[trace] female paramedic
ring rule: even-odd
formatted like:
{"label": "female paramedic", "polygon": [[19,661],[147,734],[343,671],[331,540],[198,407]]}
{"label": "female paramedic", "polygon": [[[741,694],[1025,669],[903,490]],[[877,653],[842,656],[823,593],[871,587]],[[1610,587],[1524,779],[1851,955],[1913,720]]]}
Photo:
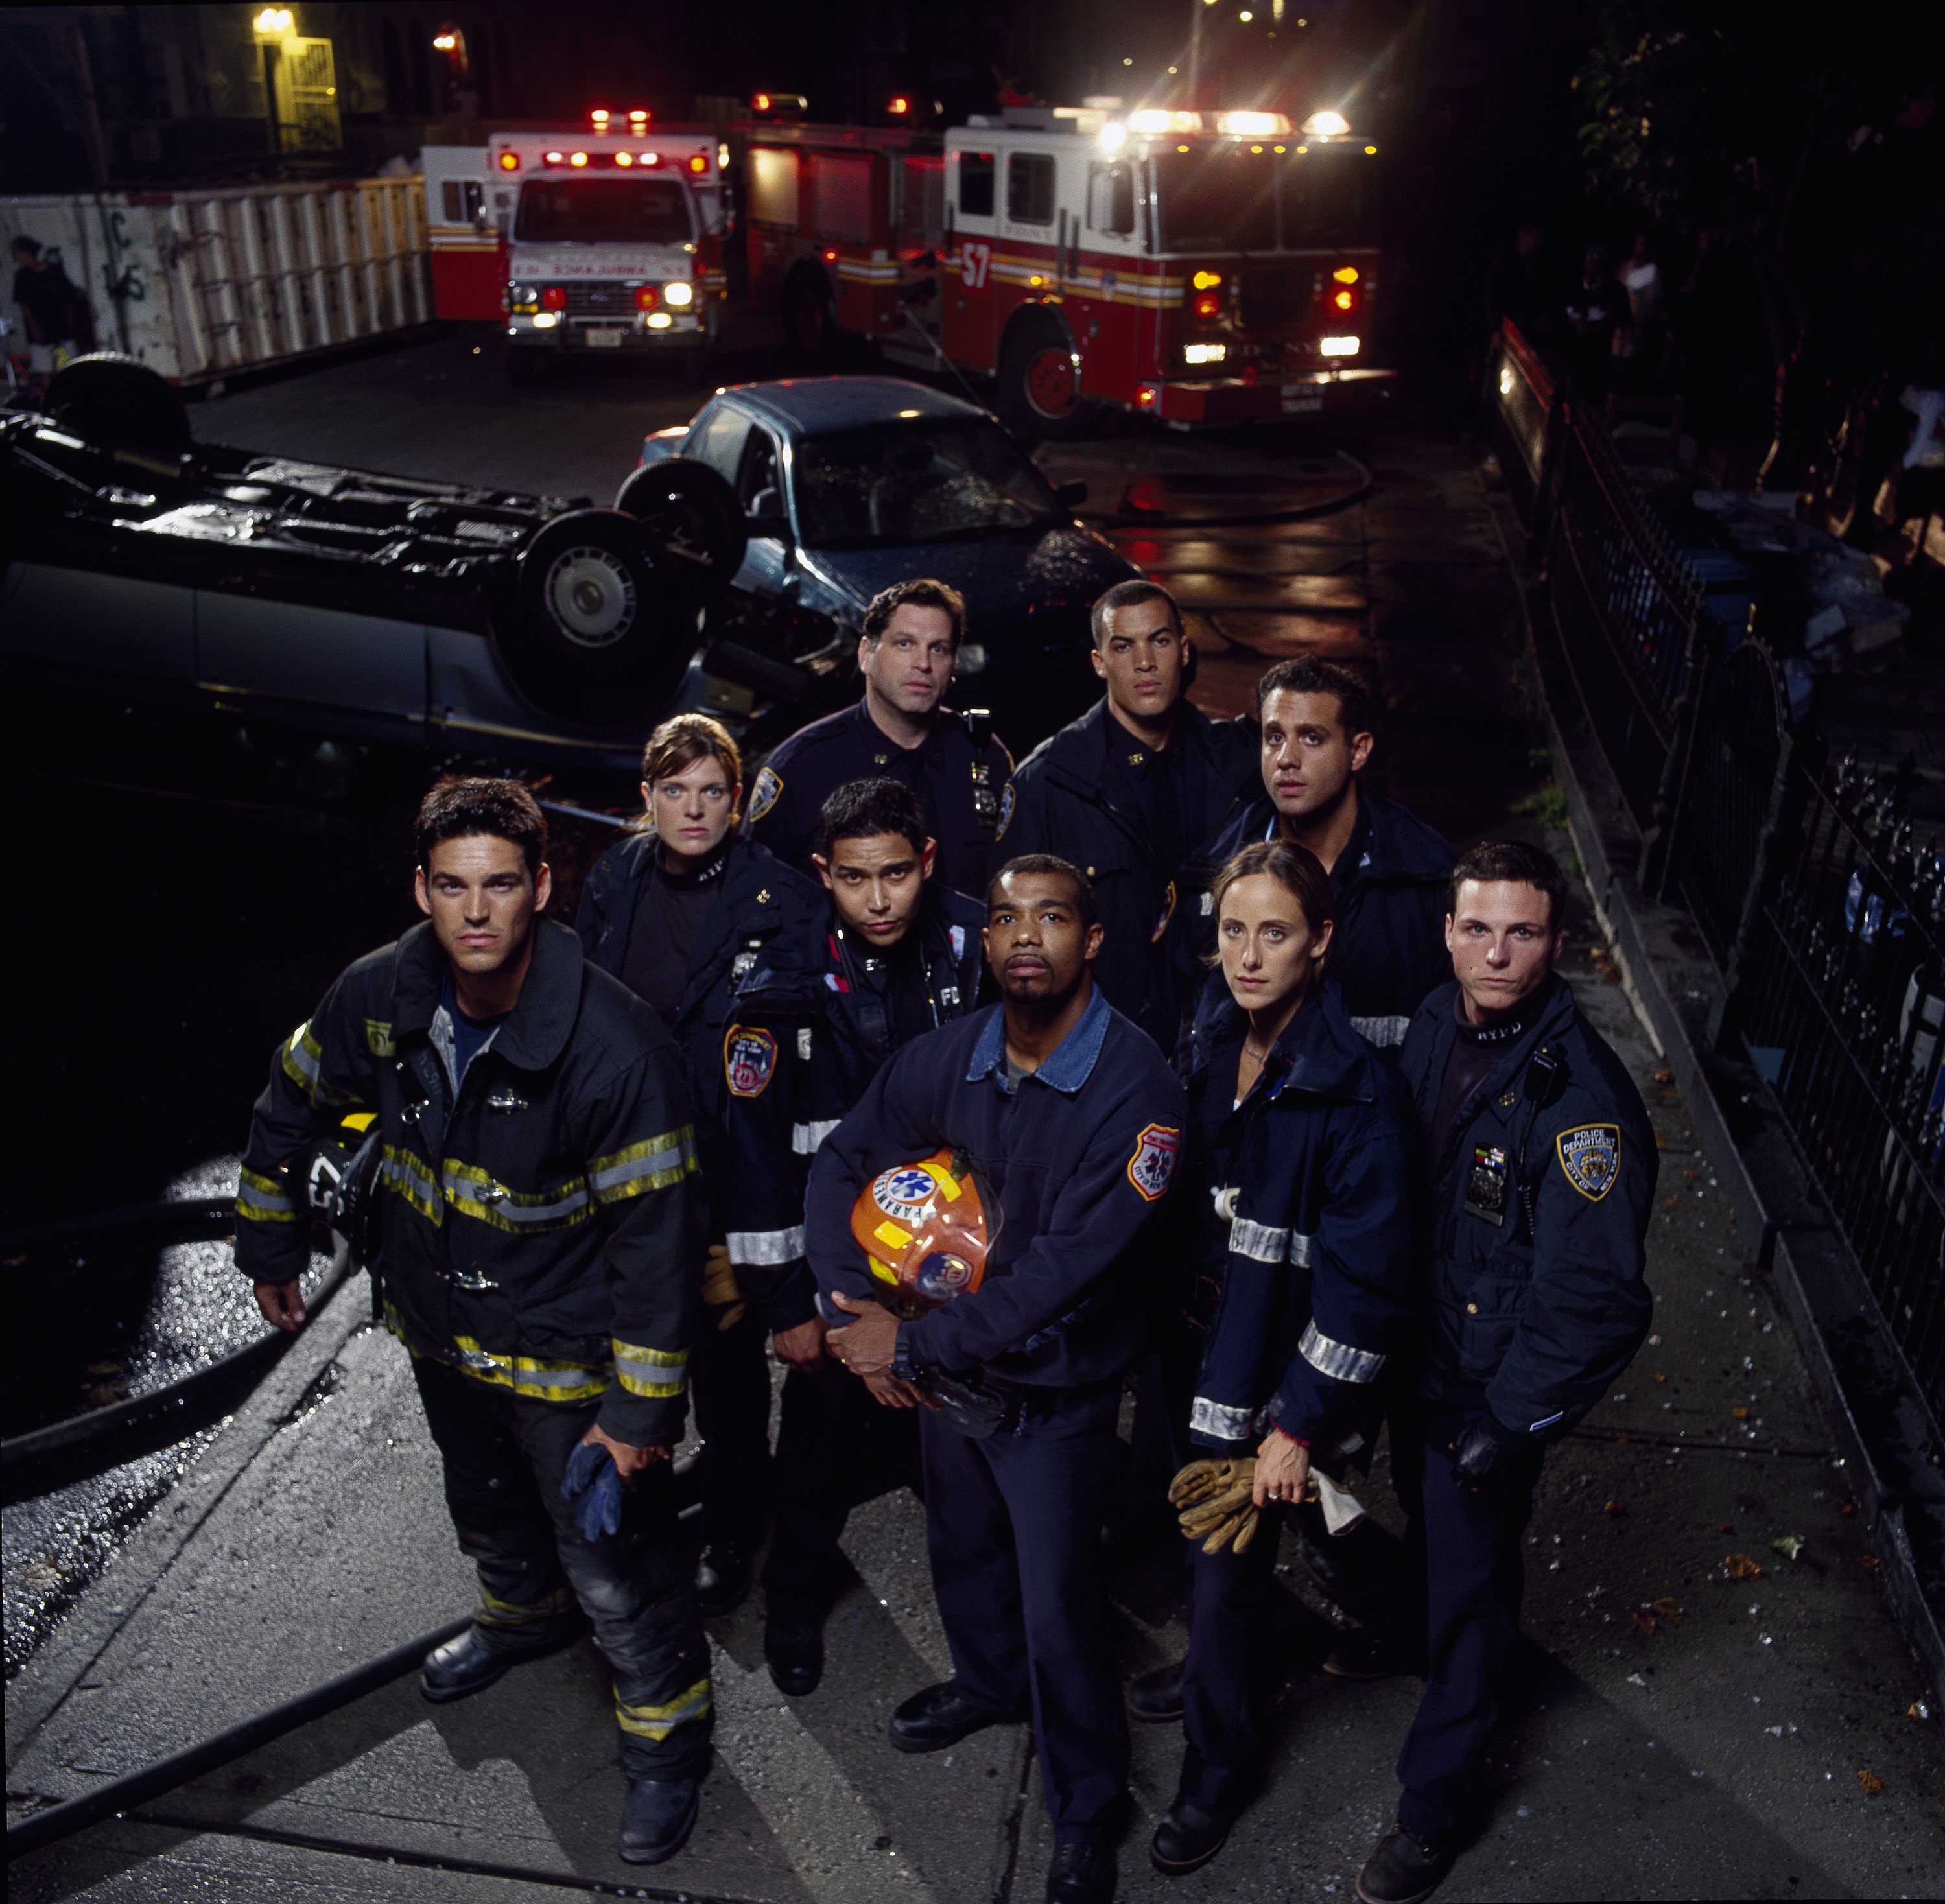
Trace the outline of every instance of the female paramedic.
{"label": "female paramedic", "polygon": [[1314,1459],[1328,1465],[1356,1452],[1377,1430],[1376,1378],[1407,1338],[1413,1279],[1413,1128],[1410,1103],[1390,1064],[1353,1029],[1325,967],[1333,929],[1333,887],[1316,857],[1300,846],[1274,840],[1246,846],[1213,880],[1219,965],[1229,994],[1199,1016],[1188,1046],[1190,1130],[1202,1224],[1191,1317],[1205,1335],[1189,1422],[1189,1442],[1210,1453],[1182,1468],[1170,1493],[1191,1544],[1189,1639],[1180,1696],[1187,1746],[1177,1796],[1151,1845],[1154,1865],[1170,1875],[1194,1869],[1216,1856],[1253,1791],[1265,1759],[1271,1600],[1282,1508],[1304,1499]]}

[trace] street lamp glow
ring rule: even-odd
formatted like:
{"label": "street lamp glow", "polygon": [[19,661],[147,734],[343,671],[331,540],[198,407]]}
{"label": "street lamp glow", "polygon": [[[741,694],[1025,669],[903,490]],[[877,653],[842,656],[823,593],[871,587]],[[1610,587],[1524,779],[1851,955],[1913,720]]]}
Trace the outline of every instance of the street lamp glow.
{"label": "street lamp glow", "polygon": [[277,39],[288,35],[294,29],[294,14],[290,8],[266,8],[256,16],[253,23],[256,35],[265,39]]}
{"label": "street lamp glow", "polygon": [[436,35],[432,42],[436,50],[449,53],[455,50],[457,45],[457,35],[448,29]]}

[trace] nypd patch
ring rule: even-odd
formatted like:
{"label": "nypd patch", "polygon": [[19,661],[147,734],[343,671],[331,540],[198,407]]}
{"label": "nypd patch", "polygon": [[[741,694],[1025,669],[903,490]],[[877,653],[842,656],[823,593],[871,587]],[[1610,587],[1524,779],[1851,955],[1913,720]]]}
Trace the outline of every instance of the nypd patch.
{"label": "nypd patch", "polygon": [[771,767],[766,766],[760,772],[754,785],[747,815],[747,823],[753,824],[762,819],[773,806],[783,790],[783,780]]}
{"label": "nypd patch", "polygon": [[1127,1166],[1128,1180],[1145,1200],[1157,1200],[1168,1189],[1180,1153],[1180,1132],[1173,1128],[1150,1123],[1139,1134],[1134,1153]]}
{"label": "nypd patch", "polygon": [[1561,1133],[1556,1139],[1556,1150],[1564,1174],[1576,1191],[1593,1202],[1601,1201],[1617,1180],[1621,1136],[1617,1125],[1598,1124],[1579,1127]]}
{"label": "nypd patch", "polygon": [[761,1028],[732,1024],[726,1035],[724,1049],[725,1078],[732,1095],[749,1099],[762,1095],[774,1071],[778,1049],[772,1034]]}
{"label": "nypd patch", "polygon": [[1013,784],[1009,779],[1003,789],[999,797],[997,829],[994,837],[996,844],[1004,838],[1014,814],[1016,805],[1016,793]]}

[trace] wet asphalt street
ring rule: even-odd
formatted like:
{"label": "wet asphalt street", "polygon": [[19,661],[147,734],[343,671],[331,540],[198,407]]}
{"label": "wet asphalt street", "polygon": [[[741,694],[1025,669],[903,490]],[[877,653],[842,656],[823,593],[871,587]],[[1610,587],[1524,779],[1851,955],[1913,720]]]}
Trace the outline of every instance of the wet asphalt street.
{"label": "wet asphalt street", "polygon": [[[1945,1752],[1864,1544],[1786,1320],[1764,1285],[1589,913],[1576,913],[1567,972],[1644,1089],[1663,1151],[1651,1255],[1656,1334],[1615,1392],[1549,1460],[1530,1536],[1524,1705],[1496,1758],[1493,1816],[1440,1896],[1460,1898],[1945,1895]],[[5,1511],[10,1816],[177,1748],[464,1610],[470,1600],[401,1351],[365,1325],[357,1284],[343,1291],[260,1394],[196,1442],[153,1457],[113,1503],[51,1496]],[[51,1094],[10,1220],[50,1215],[110,1055],[134,1163],[113,1200],[136,1202],[233,1156],[270,1049],[341,964],[405,923],[402,763],[378,763],[350,784],[270,740],[243,761],[183,759],[147,727],[84,787],[42,772],[19,787],[64,880],[56,904],[76,932],[26,950],[45,1010],[24,1032]],[[1468,448],[1435,422],[1400,415],[1320,432],[1213,442],[1126,429],[1041,454],[1054,479],[1080,477],[1111,539],[1182,596],[1203,652],[1196,697],[1213,711],[1238,712],[1270,660],[1312,649],[1374,670],[1392,713],[1375,780],[1461,843],[1511,831],[1569,852],[1519,650],[1516,603]],[[21,1899],[530,1899],[638,1882],[611,1850],[619,1788],[598,1662],[584,1647],[435,1714],[405,1681],[115,1822],[14,1865],[9,1891]],[[758,1900],[1035,1898],[1050,1848],[1028,1742],[1000,1728],[933,1761],[893,1754],[882,1730],[891,1705],[945,1668],[915,1502],[897,1496],[856,1515],[846,1547],[858,1579],[832,1619],[831,1671],[809,1699],[784,1702],[762,1671],[760,1596],[715,1627],[720,1755],[691,1849],[652,1875],[655,1895]],[[607,501],[644,432],[687,417],[699,394],[613,368],[534,390],[505,390],[490,344],[462,336],[236,393],[193,413],[205,441]],[[1145,1838],[1172,1795],[1179,1733],[1139,1727],[1123,1896],[1342,1898],[1395,1798],[1390,1769],[1417,1682],[1352,1687],[1315,1671],[1337,1627],[1285,1543],[1280,1731],[1264,1794],[1206,1872],[1166,1882],[1148,1869]],[[217,1247],[119,1271],[114,1359],[137,1382],[236,1326],[235,1290],[199,1308],[183,1288],[226,1274]],[[1114,1599],[1130,1673],[1178,1656],[1183,1641],[1177,1557],[1166,1550],[1117,1565]],[[69,1361],[11,1350],[51,1409],[88,1375],[85,1265],[42,1299]],[[1369,495],[1332,513],[1238,528],[1192,520],[1327,502],[1358,482],[1343,451],[1371,472]],[[725,375],[775,374],[757,349],[726,363]],[[1367,1499],[1390,1517],[1382,1457]],[[126,982],[128,935],[149,949]]]}

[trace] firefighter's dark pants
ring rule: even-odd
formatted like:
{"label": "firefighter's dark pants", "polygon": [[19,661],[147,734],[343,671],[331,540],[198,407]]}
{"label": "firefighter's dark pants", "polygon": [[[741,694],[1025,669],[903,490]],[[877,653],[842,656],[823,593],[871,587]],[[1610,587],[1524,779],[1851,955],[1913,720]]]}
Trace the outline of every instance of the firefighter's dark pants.
{"label": "firefighter's dark pants", "polygon": [[1543,1457],[1538,1450],[1507,1453],[1484,1488],[1475,1492],[1460,1484],[1447,1449],[1463,1426],[1463,1417],[1435,1410],[1422,1417],[1416,1435],[1398,1432],[1408,1424],[1394,1416],[1394,1472],[1411,1519],[1413,1538],[1423,1540],[1426,1596],[1427,1688],[1397,1764],[1403,1787],[1398,1816],[1406,1828],[1423,1836],[1449,1838],[1465,1831],[1475,1819],[1476,1775],[1515,1666],[1524,1578],[1521,1538],[1529,1522]]}
{"label": "firefighter's dark pants", "polygon": [[704,1539],[712,1548],[753,1555],[763,1541],[772,1496],[769,1437],[771,1394],[766,1326],[753,1304],[730,1329],[718,1329],[719,1313],[705,1308],[691,1350],[689,1367],[697,1431],[703,1443],[698,1456]]}
{"label": "firefighter's dark pants", "polygon": [[812,1624],[822,1620],[841,1573],[838,1545],[850,1510],[862,1502],[900,1486],[920,1487],[918,1410],[886,1407],[875,1401],[862,1382],[828,1360],[812,1369],[791,1369],[784,1381],[775,1459],[771,1548],[763,1576],[769,1617],[786,1623]]}
{"label": "firefighter's dark pants", "polygon": [[1115,1808],[1126,1784],[1130,1749],[1100,1542],[1115,1449],[1118,1381],[1037,1394],[1016,1424],[984,1439],[966,1439],[928,1411],[920,1422],[929,1556],[936,1593],[960,1687],[968,1697],[999,1712],[1031,1712],[1048,1809],[1059,1841],[1103,1841],[1118,1829]]}
{"label": "firefighter's dark pants", "polygon": [[581,1533],[559,1486],[569,1457],[598,1415],[598,1400],[564,1404],[518,1397],[423,1357],[412,1363],[430,1429],[443,1459],[446,1499],[461,1549],[476,1565],[480,1583],[479,1625],[513,1646],[557,1630],[577,1599],[613,1672],[622,1765],[630,1778],[698,1776],[707,1764],[711,1711],[707,1648],[695,1596],[692,1554],[677,1529],[672,1479],[667,1462],[655,1463],[627,1490],[620,1533],[590,1542]]}

